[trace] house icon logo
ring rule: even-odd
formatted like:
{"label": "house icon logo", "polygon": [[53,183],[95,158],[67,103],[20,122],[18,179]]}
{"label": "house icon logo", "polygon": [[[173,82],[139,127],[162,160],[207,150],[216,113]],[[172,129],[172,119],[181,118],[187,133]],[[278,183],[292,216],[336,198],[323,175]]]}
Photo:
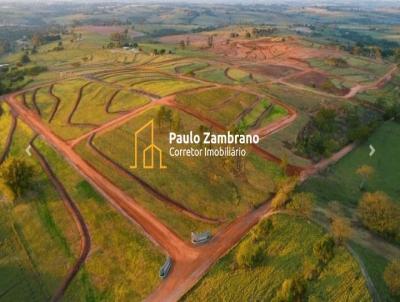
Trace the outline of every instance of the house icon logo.
{"label": "house icon logo", "polygon": [[134,158],[133,165],[130,166],[130,168],[134,169],[138,168],[138,160],[139,148],[138,139],[139,135],[148,129],[150,130],[150,143],[146,145],[142,151],[142,163],[144,169],[155,169],[155,156],[158,155],[159,163],[156,168],[163,169],[167,168],[163,163],[163,157],[162,159],[163,152],[159,147],[154,144],[154,120],[151,120],[134,133]]}

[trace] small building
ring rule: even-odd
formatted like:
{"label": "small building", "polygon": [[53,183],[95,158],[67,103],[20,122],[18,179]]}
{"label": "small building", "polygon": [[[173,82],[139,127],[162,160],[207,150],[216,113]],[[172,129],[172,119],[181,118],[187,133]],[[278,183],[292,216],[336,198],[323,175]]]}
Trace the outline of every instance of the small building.
{"label": "small building", "polygon": [[212,236],[210,232],[208,231],[200,233],[191,232],[191,242],[194,244],[202,244],[208,242],[211,238]]}
{"label": "small building", "polygon": [[167,277],[170,270],[172,266],[172,259],[171,257],[167,257],[166,261],[161,268],[159,274],[160,278],[165,279]]}

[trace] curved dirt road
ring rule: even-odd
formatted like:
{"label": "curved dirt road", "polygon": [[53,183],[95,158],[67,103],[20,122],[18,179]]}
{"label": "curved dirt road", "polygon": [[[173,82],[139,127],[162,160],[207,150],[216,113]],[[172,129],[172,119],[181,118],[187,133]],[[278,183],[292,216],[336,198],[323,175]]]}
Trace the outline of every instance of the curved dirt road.
{"label": "curved dirt road", "polygon": [[9,152],[12,142],[14,134],[16,129],[17,123],[17,119],[13,111],[11,111],[12,118],[9,132],[8,132],[5,144],[4,149],[0,156],[0,165],[3,163],[7,156]]}
{"label": "curved dirt road", "polygon": [[91,237],[87,226],[78,208],[52,170],[44,157],[33,144],[34,138],[30,144],[33,155],[38,159],[39,163],[63,201],[66,207],[74,220],[81,237],[80,255],[74,264],[69,270],[66,276],[58,288],[53,295],[51,301],[60,301],[73,280],[86,260],[91,247]]}
{"label": "curved dirt road", "polygon": [[222,220],[207,217],[188,208],[182,204],[165,195],[153,187],[141,178],[138,176],[132,173],[122,166],[96,147],[93,142],[94,136],[93,134],[88,140],[88,146],[91,152],[103,159],[106,163],[113,167],[118,172],[132,179],[140,184],[145,190],[158,199],[164,202],[168,205],[185,214],[194,219],[208,223],[217,224],[223,222]]}
{"label": "curved dirt road", "polygon": [[15,100],[14,96],[8,96],[6,101],[19,115],[26,123],[63,156],[95,187],[119,210],[133,222],[139,225],[151,240],[160,246],[172,257],[174,264],[169,276],[147,300],[152,301],[176,301],[183,295],[204,275],[208,268],[238,242],[258,220],[270,211],[269,202],[257,209],[239,218],[219,232],[207,246],[195,247],[179,238],[176,234],[163,224],[151,213],[142,207],[132,198],[126,194],[79,156],[70,145],[63,141],[50,131],[37,114],[31,111]]}

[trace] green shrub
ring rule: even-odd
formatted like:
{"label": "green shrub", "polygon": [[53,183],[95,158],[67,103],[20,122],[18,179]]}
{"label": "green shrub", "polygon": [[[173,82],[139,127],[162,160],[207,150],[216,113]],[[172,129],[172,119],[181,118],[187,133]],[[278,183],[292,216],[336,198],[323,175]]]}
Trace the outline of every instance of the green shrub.
{"label": "green shrub", "polygon": [[9,157],[3,164],[0,169],[0,177],[2,181],[12,192],[17,198],[22,196],[31,186],[31,184],[34,172],[33,167],[24,160],[20,158]]}
{"label": "green shrub", "polygon": [[398,235],[400,227],[400,209],[390,198],[386,193],[379,191],[372,193],[365,193],[360,200],[357,211],[364,226],[373,231],[390,238],[394,238]]}
{"label": "green shrub", "polygon": [[388,264],[389,265],[385,268],[384,275],[384,279],[391,293],[395,296],[396,296],[400,297],[400,260],[398,259],[397,259]]}
{"label": "green shrub", "polygon": [[286,279],[282,284],[281,288],[278,290],[276,296],[271,300],[274,302],[294,302],[301,301],[303,296],[305,292],[305,288],[304,281],[300,278],[289,278],[291,279]]}
{"label": "green shrub", "polygon": [[260,221],[257,226],[252,229],[251,233],[251,237],[253,241],[260,241],[266,239],[266,238],[270,233],[272,231],[273,227],[272,221],[269,219],[264,219]]}
{"label": "green shrub", "polygon": [[286,207],[290,210],[298,214],[302,215],[306,217],[310,217],[312,213],[315,202],[315,196],[313,193],[309,192],[303,192],[299,193],[295,193],[292,198],[290,202],[288,203]]}
{"label": "green shrub", "polygon": [[314,244],[313,248],[313,252],[319,261],[326,264],[334,255],[334,248],[335,244],[334,240],[331,236],[327,234]]}
{"label": "green shrub", "polygon": [[236,263],[239,267],[244,268],[252,268],[256,266],[261,263],[264,259],[264,248],[262,243],[254,243],[252,240],[248,240],[241,244],[236,254]]}

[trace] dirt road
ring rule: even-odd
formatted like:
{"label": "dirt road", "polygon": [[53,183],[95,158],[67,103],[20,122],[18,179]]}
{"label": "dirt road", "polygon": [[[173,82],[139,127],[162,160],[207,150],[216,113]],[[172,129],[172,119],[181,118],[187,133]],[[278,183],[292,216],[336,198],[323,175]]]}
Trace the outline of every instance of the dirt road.
{"label": "dirt road", "polygon": [[126,194],[79,156],[70,145],[59,138],[47,128],[38,115],[28,109],[21,103],[15,100],[14,96],[8,96],[6,102],[12,107],[22,120],[26,123],[73,165],[76,169],[80,173],[109,200],[109,202],[133,222],[140,226],[149,238],[163,249],[172,257],[174,264],[169,276],[147,300],[152,301],[176,301],[190,289],[220,257],[229,251],[248,231],[261,217],[270,212],[270,205],[266,203],[256,210],[244,215],[222,229],[207,246],[195,247],[179,238],[175,233],[163,224],[151,213],[142,207],[132,198]]}
{"label": "dirt road", "polygon": [[345,99],[349,99],[353,97],[359,93],[363,92],[367,90],[378,89],[380,88],[389,81],[390,81],[394,74],[398,69],[397,65],[395,65],[384,75],[380,78],[374,82],[369,84],[363,85],[359,84],[354,86],[350,90],[344,97]]}
{"label": "dirt road", "polygon": [[80,173],[102,193],[113,205],[124,213],[128,217],[141,226],[150,239],[159,245],[173,257],[178,257],[182,255],[189,257],[195,255],[196,253],[191,246],[183,241],[172,231],[157,220],[155,216],[143,208],[132,198],[128,196],[120,189],[104,176],[102,175],[76,153],[70,145],[62,140],[49,130],[47,126],[43,123],[38,115],[26,108],[12,96],[6,97],[6,102],[12,107],[22,120],[26,123],[75,167],[78,172]]}
{"label": "dirt road", "polygon": [[54,173],[44,157],[34,145],[32,140],[30,144],[33,155],[38,159],[39,163],[53,185],[55,189],[60,196],[74,221],[79,232],[81,239],[80,254],[77,260],[69,270],[66,276],[53,295],[51,301],[60,301],[73,280],[86,260],[90,251],[91,245],[91,237],[87,226],[78,208]]}

